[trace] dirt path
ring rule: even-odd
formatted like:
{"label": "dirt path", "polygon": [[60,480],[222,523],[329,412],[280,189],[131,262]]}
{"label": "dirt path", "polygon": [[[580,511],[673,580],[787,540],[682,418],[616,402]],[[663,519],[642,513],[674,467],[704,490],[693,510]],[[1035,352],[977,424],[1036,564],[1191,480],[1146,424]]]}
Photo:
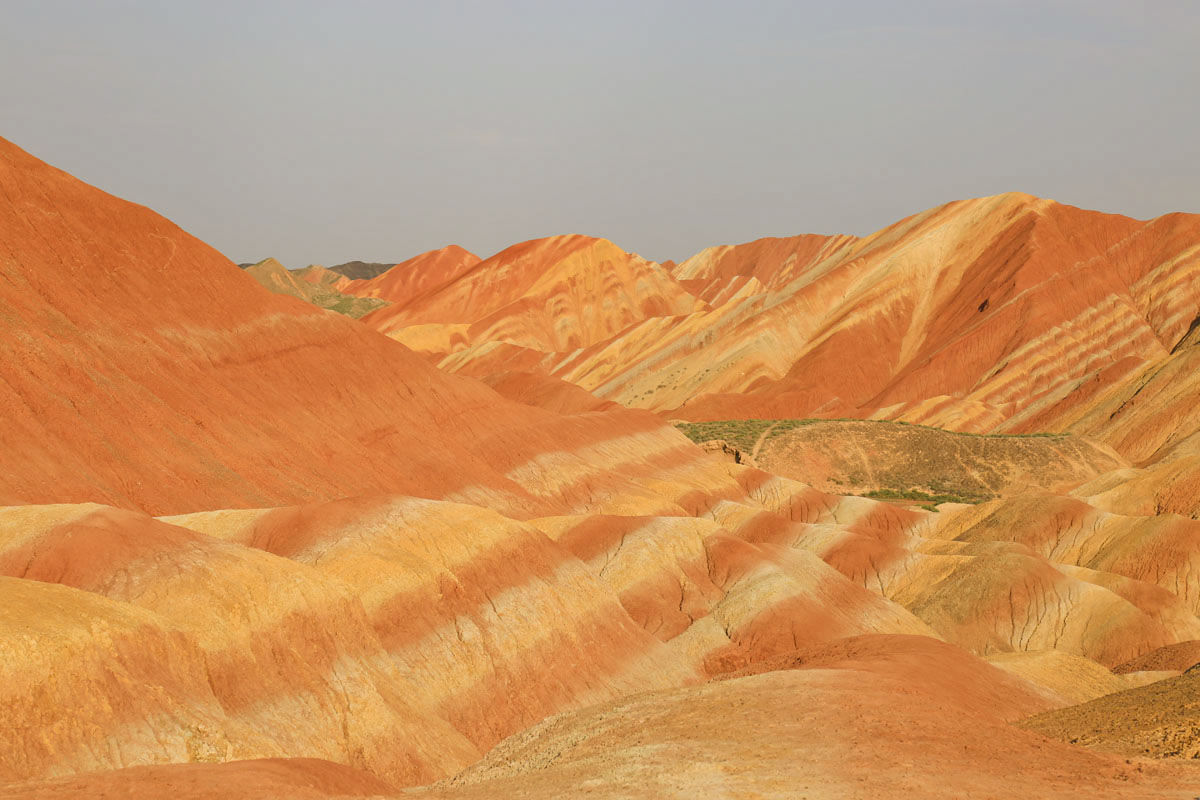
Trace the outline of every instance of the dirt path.
{"label": "dirt path", "polygon": [[782,420],[779,420],[765,429],[756,441],[752,449],[750,456],[752,463],[757,464],[757,460],[761,449],[767,438],[773,430],[781,424]]}

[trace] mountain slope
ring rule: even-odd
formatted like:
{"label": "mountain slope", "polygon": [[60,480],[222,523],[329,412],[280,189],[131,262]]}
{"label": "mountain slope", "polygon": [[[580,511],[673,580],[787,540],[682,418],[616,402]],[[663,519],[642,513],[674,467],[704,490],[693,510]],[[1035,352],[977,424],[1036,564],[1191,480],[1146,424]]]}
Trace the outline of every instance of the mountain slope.
{"label": "mountain slope", "polygon": [[[435,288],[405,303],[398,302],[367,317],[366,323],[422,350],[421,332],[436,324],[451,332],[450,351],[498,343],[542,353],[572,350],[606,340],[638,322],[653,317],[688,313],[701,305],[658,265],[624,251],[607,240],[571,235],[519,243],[455,275],[449,275]],[[475,369],[472,374],[488,374],[488,369]],[[412,328],[416,336],[403,332]]]}
{"label": "mountain slope", "polygon": [[481,261],[479,257],[455,245],[451,245],[440,249],[424,253],[400,263],[373,277],[351,281],[343,288],[347,293],[366,298],[376,298],[401,305],[406,305],[456,279]]}
{"label": "mountain slope", "polygon": [[1025,709],[1040,705],[1038,696],[991,666],[931,640],[896,636],[851,638],[797,654],[798,668],[757,674],[667,692],[648,692],[597,708],[565,714],[501,744],[480,763],[445,784],[414,793],[414,797],[447,800],[502,797],[553,798],[585,794],[596,797],[897,798],[1028,797],[1183,798],[1194,796],[1195,773],[1180,765],[1151,766],[1046,740],[1006,724]]}
{"label": "mountain slope", "polygon": [[[674,267],[669,274],[696,302],[689,310],[686,301],[578,336],[528,336],[530,309],[506,296],[488,306],[485,322],[466,312],[499,286],[523,286],[505,257],[488,259],[438,293],[440,301],[395,306],[367,318],[368,323],[432,356],[444,369],[485,376],[512,367],[562,378],[602,398],[687,419],[882,417],[969,431],[1030,431],[1122,383],[1167,356],[1190,328],[1200,295],[1200,216],[1175,214],[1144,222],[1013,193],[951,203],[910,217],[865,238],[805,236],[710,248]],[[539,249],[520,245],[520,274],[553,273],[562,242],[547,240]],[[598,294],[583,305],[557,308],[558,318],[586,319],[610,304]]]}
{"label": "mountain slope", "polygon": [[[1087,212],[1020,194],[953,203],[908,219],[850,246],[844,257],[809,284],[771,298],[772,310],[752,322],[756,328],[796,328],[783,318],[803,309],[816,314],[783,375],[770,375],[737,393],[689,399],[678,413],[695,419],[737,416],[888,416],[956,428],[1028,430],[1020,421],[1065,388],[1088,380],[1109,385],[1164,355],[1188,329],[1200,283],[1200,217],[1173,215],[1145,223],[1123,217]],[[832,303],[799,305],[821,288]]]}
{"label": "mountain slope", "polygon": [[[634,449],[605,457],[635,461],[661,448],[678,450],[684,462],[699,464],[700,453],[655,417],[616,410],[583,422],[505,400],[480,383],[440,373],[402,346],[353,321],[266,291],[221,255],[151,211],[107,195],[38,160],[5,140],[0,143],[0,323],[6,332],[0,346],[0,435],[9,455],[0,467],[0,502],[101,502],[158,513],[241,506],[265,506],[382,491],[441,497],[454,492],[496,491],[497,501],[543,513],[561,507],[572,487],[557,480],[546,490],[536,467],[524,469],[529,489],[509,475],[537,457],[642,435]],[[596,474],[590,492],[623,485],[625,477]],[[599,468],[578,462],[580,479]]]}

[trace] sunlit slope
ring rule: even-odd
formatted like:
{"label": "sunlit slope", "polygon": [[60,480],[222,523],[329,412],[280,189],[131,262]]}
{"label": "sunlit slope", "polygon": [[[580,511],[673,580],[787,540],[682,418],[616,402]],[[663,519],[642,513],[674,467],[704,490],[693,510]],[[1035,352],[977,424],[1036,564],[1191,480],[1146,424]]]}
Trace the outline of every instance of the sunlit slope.
{"label": "sunlit slope", "polygon": [[770,672],[666,692],[649,692],[596,708],[563,715],[499,745],[485,760],[444,785],[414,794],[420,798],[562,797],[583,794],[600,798],[655,796],[778,798],[815,797],[894,798],[1029,797],[1188,798],[1197,773],[1180,765],[1148,766],[1048,740],[1013,727],[1009,722],[1045,702],[1021,682],[982,661],[933,640],[901,636],[866,636],[803,651]]}
{"label": "sunlit slope", "polygon": [[1101,476],[1076,489],[1074,493],[1097,505],[1117,513],[1136,514],[1176,513],[1194,518],[1200,517],[1200,411],[1195,400],[1200,392],[1200,351],[1194,329],[1169,355],[1139,370],[1132,377],[1072,408],[1056,410],[1038,422],[1105,440],[1132,462],[1131,468]]}
{"label": "sunlit slope", "polygon": [[[18,506],[0,509],[0,623],[5,629],[2,696],[8,715],[0,729],[0,783],[158,763],[285,757],[319,758],[367,771],[395,785],[412,785],[447,776],[474,761],[496,742],[558,712],[649,689],[689,685],[729,665],[740,666],[833,636],[873,632],[933,633],[913,615],[843,576],[809,552],[765,549],[744,540],[739,530],[692,517],[563,517],[523,523],[477,506],[395,496],[272,509],[203,512],[155,520],[140,513],[95,505]],[[733,483],[721,489],[750,515],[828,517],[837,500],[798,488],[786,496]],[[655,620],[681,603],[666,586],[688,575],[686,621],[661,625]],[[603,548],[616,548],[621,558],[596,561]],[[703,495],[692,502],[732,503]]]}
{"label": "sunlit slope", "polygon": [[[365,322],[423,352],[481,350],[484,361],[495,344],[526,349],[538,354],[568,351],[606,341],[633,325],[649,318],[687,314],[702,306],[659,265],[626,252],[607,240],[570,234],[525,242],[511,247],[479,263],[435,289],[371,315]],[[472,369],[473,373],[486,375],[487,368]]]}
{"label": "sunlit slope", "polygon": [[[8,142],[0,142],[0,231],[0,376],[0,437],[7,455],[0,469],[0,502],[101,502],[159,513],[242,506],[267,506],[375,492],[482,497],[515,513],[542,514],[573,508],[583,494],[602,504],[605,498],[647,496],[629,483],[650,468],[632,465],[674,451],[675,467],[704,471],[700,453],[657,417],[614,409],[585,419],[554,414],[504,399],[479,382],[440,373],[412,351],[352,320],[267,291],[226,259],[154,212],[107,195],[36,159]],[[556,465],[550,478],[539,465]]]}
{"label": "sunlit slope", "polygon": [[936,798],[1029,796],[1043,798],[1191,798],[1194,794],[1197,771],[1182,762],[1146,763],[1053,741],[1013,726],[1014,719],[1046,707],[1046,700],[1023,681],[941,642],[920,637],[878,635],[847,638],[795,652],[765,673],[753,672],[701,686],[652,691],[561,715],[501,743],[484,760],[446,782],[402,793],[374,776],[329,762],[302,759],[140,767],[0,787],[3,798],[104,797],[261,798],[407,797],[456,799],[509,797],[552,798],[581,795],[605,798],[692,796],[775,798],[815,797]]}
{"label": "sunlit slope", "polygon": [[[789,654],[849,636],[901,634],[948,642],[923,656],[944,671],[969,651],[982,655],[1040,653],[1052,647],[1074,658],[1091,686],[1106,686],[1103,669],[1200,636],[1193,562],[1197,523],[1111,516],[1065,497],[1031,496],[934,515],[860,498],[840,498],[742,466],[723,464],[727,481],[676,499],[675,516],[582,513],[519,521],[477,506],[393,495],[274,509],[209,511],[160,519],[100,506],[27,506],[0,509],[0,587],[7,599],[6,702],[15,715],[0,731],[7,742],[0,764],[8,781],[146,764],[272,757],[318,758],[362,769],[400,786],[452,775],[497,743],[553,714],[645,691],[685,686],[728,671],[776,669]],[[1005,668],[1040,700],[1022,714],[1066,704],[1074,696],[1033,660]]]}
{"label": "sunlit slope", "polygon": [[[423,296],[435,292],[444,285],[454,280],[479,263],[479,257],[454,244],[440,249],[427,252],[400,263],[373,278],[352,280],[341,288],[347,293],[365,298],[375,298],[402,306],[409,305]],[[381,324],[386,315],[382,315],[378,320]]]}
{"label": "sunlit slope", "polygon": [[821,306],[796,304],[816,287],[802,287],[752,323],[753,327],[788,329],[785,313],[805,317],[810,326],[784,375],[768,375],[740,397],[697,398],[680,409],[684,417],[714,418],[718,409],[759,410],[762,416],[810,416],[890,416],[960,428],[989,429],[1056,399],[1056,393],[1085,381],[1113,383],[1166,354],[1187,330],[1195,314],[1200,256],[1200,218],[1175,214],[1148,223],[1069,207],[1023,195],[1012,194],[949,204],[904,221],[852,245],[847,255],[817,281],[841,289]]}
{"label": "sunlit slope", "polygon": [[[619,314],[623,324],[584,324],[623,306],[593,288],[583,302],[545,300],[561,330],[552,332],[516,295],[530,296],[526,275],[579,275],[578,270],[560,267],[564,250],[582,246],[577,237],[559,237],[518,246],[481,263],[428,300],[384,311],[368,321],[453,371],[484,375],[512,368],[561,377],[600,397],[689,419],[841,417],[904,419],[959,430],[1034,430],[1165,358],[1190,328],[1200,295],[1200,216],[1173,214],[1145,222],[1013,193],[955,202],[912,216],[865,238],[805,236],[710,248],[670,269],[670,277],[696,301],[692,309],[680,298],[642,314]],[[592,268],[616,283],[620,270],[592,262]]]}

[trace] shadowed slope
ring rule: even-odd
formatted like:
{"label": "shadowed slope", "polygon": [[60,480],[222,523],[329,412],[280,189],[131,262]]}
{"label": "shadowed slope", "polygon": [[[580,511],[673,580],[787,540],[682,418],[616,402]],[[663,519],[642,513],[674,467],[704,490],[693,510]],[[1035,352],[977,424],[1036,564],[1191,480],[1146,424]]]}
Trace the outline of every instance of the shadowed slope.
{"label": "shadowed slope", "polygon": [[352,280],[368,280],[382,274],[395,265],[390,263],[351,261],[329,267],[329,270],[345,276]]}
{"label": "shadowed slope", "polygon": [[1200,714],[1200,671],[1192,670],[1183,675],[1098,698],[1082,704],[1040,714],[1022,722],[1022,727],[1058,739],[1131,756],[1163,758],[1200,759],[1200,730],[1196,727]]}

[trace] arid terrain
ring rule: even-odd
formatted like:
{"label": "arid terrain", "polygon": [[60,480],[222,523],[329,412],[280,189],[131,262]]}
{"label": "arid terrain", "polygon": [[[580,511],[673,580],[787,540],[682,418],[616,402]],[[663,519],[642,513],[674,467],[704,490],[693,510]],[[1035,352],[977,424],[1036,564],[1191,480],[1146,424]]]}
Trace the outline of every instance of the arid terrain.
{"label": "arid terrain", "polygon": [[1200,783],[1200,216],[1173,214],[1144,222],[1015,193],[954,202],[909,217],[866,237],[806,235],[711,247],[677,263],[650,261],[607,240],[572,234],[522,242],[483,258],[453,245],[386,264],[358,262],[289,270],[273,258],[240,267],[152,210],[105,194],[0,138],[0,761],[0,798],[754,798],[1196,798]]}

